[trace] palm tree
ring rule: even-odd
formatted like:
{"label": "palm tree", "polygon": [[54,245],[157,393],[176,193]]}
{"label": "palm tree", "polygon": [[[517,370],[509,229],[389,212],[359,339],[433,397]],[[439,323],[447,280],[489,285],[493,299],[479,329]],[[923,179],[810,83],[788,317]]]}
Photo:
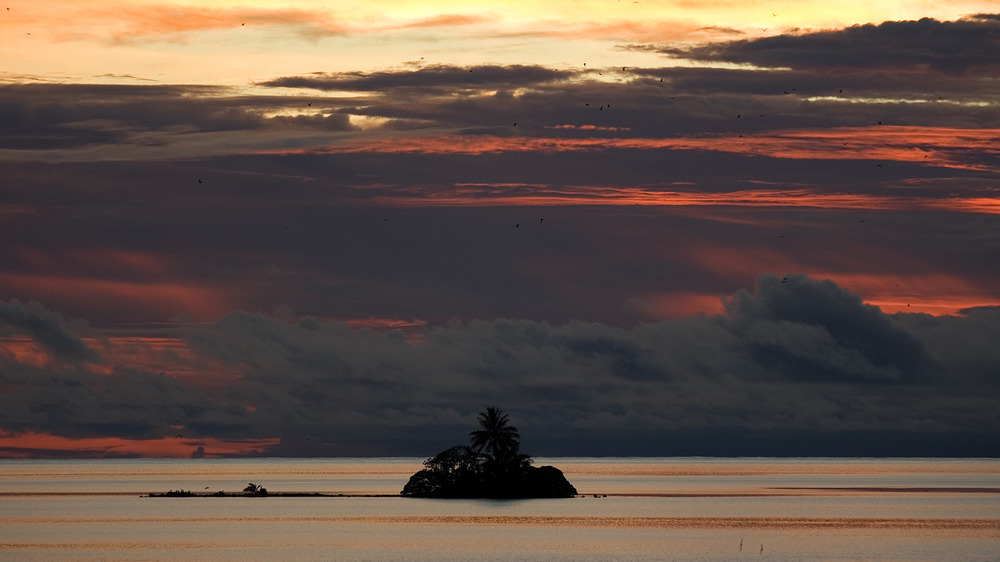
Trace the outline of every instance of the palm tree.
{"label": "palm tree", "polygon": [[496,462],[518,457],[519,441],[520,436],[517,428],[510,425],[508,416],[495,406],[490,406],[484,412],[480,412],[477,418],[481,429],[470,432],[470,436],[472,448],[478,452],[487,452]]}

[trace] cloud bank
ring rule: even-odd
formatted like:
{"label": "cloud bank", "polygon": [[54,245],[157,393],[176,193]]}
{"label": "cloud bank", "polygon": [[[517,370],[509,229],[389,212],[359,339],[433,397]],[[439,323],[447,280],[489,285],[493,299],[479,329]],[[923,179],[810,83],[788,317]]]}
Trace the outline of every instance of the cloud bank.
{"label": "cloud bank", "polygon": [[[1000,315],[996,309],[970,310],[959,316],[887,315],[833,283],[795,275],[759,277],[753,291],[739,291],[727,298],[724,314],[645,324],[626,330],[592,322],[552,323],[504,319],[420,328],[407,333],[352,328],[345,324],[234,312],[208,325],[178,329],[172,333],[192,353],[185,360],[160,352],[164,373],[142,371],[120,364],[100,374],[83,362],[39,369],[5,356],[0,428],[85,438],[104,435],[156,439],[181,431],[186,439],[280,437],[269,454],[423,454],[428,446],[461,438],[460,428],[485,404],[501,404],[512,413],[535,454],[616,454],[661,455],[721,452],[732,446],[749,454],[790,454],[809,449],[809,439],[827,439],[842,451],[868,455],[892,436],[902,454],[995,454],[1000,427],[997,405],[1000,358],[988,335],[1000,335]],[[8,322],[7,327],[44,343],[45,335],[29,327],[54,317],[37,305],[30,310],[31,321]],[[183,363],[197,374],[170,374]],[[856,439],[853,448],[837,441],[846,434]]]}
{"label": "cloud bank", "polygon": [[[537,454],[839,454],[995,455],[997,444],[997,308],[999,302],[1000,128],[996,15],[891,21],[832,29],[755,30],[752,12],[738,28],[700,13],[696,22],[622,20],[612,2],[605,22],[578,18],[558,30],[535,16],[501,34],[509,16],[419,13],[393,21],[379,14],[348,21],[326,12],[184,8],[172,18],[142,21],[133,10],[99,31],[100,52],[120,62],[69,77],[14,68],[0,80],[0,432],[5,455],[137,454],[226,455],[428,454],[463,437],[476,411],[493,402],[509,410]],[[95,46],[94,36],[29,29],[44,20],[36,11],[19,9],[6,16],[18,31],[14,51],[49,57],[44,45]],[[586,62],[576,50],[517,55],[554,40],[589,46]],[[161,75],[137,77],[168,59],[176,65]],[[785,21],[762,10],[766,23]]]}

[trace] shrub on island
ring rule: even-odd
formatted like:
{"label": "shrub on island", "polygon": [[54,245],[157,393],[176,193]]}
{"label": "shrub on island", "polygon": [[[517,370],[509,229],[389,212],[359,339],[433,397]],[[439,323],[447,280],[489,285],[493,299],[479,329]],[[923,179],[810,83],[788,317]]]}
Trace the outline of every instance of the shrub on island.
{"label": "shrub on island", "polygon": [[243,493],[248,496],[257,497],[264,497],[268,496],[268,490],[261,485],[256,485],[253,483],[249,483],[247,487],[244,488]]}
{"label": "shrub on island", "polygon": [[425,468],[413,474],[401,492],[402,496],[433,498],[487,498],[508,499],[531,498],[563,498],[576,496],[577,491],[566,479],[560,470],[551,466],[533,467],[531,457],[519,452],[519,434],[516,428],[509,425],[509,418],[499,408],[491,407],[477,417],[482,428],[470,433],[472,446],[454,446],[424,461]]}

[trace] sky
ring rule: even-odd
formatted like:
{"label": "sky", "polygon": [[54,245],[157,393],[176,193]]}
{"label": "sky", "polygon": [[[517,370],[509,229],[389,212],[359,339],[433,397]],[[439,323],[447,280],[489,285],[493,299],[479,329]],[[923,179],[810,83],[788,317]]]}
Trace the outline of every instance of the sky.
{"label": "sky", "polygon": [[1000,456],[1000,12],[996,1],[599,1],[425,2],[13,0],[0,8],[0,411],[0,458],[307,456],[428,456],[466,440],[480,410],[499,405],[521,431],[523,451],[533,455],[904,456]]}

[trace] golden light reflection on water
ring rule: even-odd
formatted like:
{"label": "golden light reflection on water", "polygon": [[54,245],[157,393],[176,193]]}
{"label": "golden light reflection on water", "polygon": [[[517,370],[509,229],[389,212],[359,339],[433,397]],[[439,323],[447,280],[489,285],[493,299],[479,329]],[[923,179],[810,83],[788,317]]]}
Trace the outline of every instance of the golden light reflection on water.
{"label": "golden light reflection on water", "polygon": [[987,463],[956,459],[851,459],[847,461],[836,459],[813,460],[756,458],[752,459],[626,459],[607,462],[600,459],[571,459],[563,470],[567,474],[633,476],[724,476],[811,474],[821,475],[846,474],[923,474],[959,473],[997,474],[1000,463]]}
{"label": "golden light reflection on water", "polygon": [[[435,500],[398,497],[398,491],[424,459],[274,459],[128,460],[68,462],[16,461],[0,463],[0,559],[203,560],[271,560],[282,559],[347,560],[541,560],[550,561],[678,559],[716,561],[765,556],[773,560],[890,560],[995,559],[1000,534],[1000,459],[649,459],[539,458],[535,464],[560,467],[582,495],[571,499],[518,501],[484,500]],[[240,490],[249,478],[268,487],[274,498],[150,498],[147,494],[176,488]],[[279,495],[295,491],[322,493],[321,497]]]}
{"label": "golden light reflection on water", "polygon": [[[618,496],[672,497],[869,496],[884,494],[977,494],[1000,495],[1000,461],[983,459],[806,459],[620,458],[538,458],[534,464],[559,467],[582,495],[603,494]],[[251,481],[265,484],[272,492],[294,492],[355,495],[398,494],[411,474],[422,468],[422,458],[385,458],[381,459],[252,459],[148,460],[20,462],[0,463],[0,496],[23,495],[140,494],[178,489],[235,491]],[[85,481],[87,489],[80,489],[74,481]]]}
{"label": "golden light reflection on water", "polygon": [[53,524],[93,524],[250,523],[260,524],[309,523],[395,525],[522,526],[531,527],[657,528],[662,529],[686,528],[717,529],[723,528],[740,529],[832,529],[845,528],[947,530],[954,529],[1000,531],[1000,519],[898,518],[840,517],[836,518],[760,517],[688,517],[584,516],[424,515],[386,516],[318,516],[247,516],[213,517],[30,517],[0,518],[0,524],[25,524],[30,525]]}

